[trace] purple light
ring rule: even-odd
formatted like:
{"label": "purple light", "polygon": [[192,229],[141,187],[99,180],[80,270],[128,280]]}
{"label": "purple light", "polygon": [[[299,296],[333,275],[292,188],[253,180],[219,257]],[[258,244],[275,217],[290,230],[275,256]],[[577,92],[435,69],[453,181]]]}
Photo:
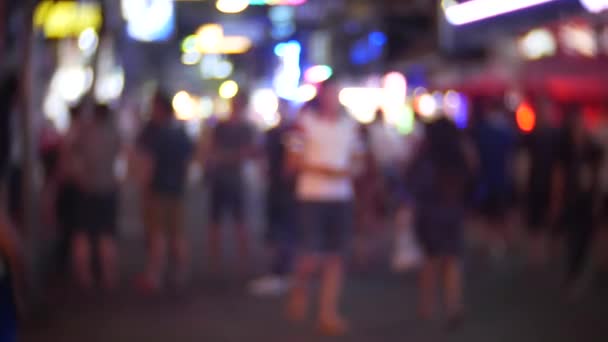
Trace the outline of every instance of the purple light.
{"label": "purple light", "polygon": [[473,0],[464,3],[448,7],[445,10],[445,15],[448,22],[454,25],[462,25],[501,15],[543,4],[551,2],[556,0]]}

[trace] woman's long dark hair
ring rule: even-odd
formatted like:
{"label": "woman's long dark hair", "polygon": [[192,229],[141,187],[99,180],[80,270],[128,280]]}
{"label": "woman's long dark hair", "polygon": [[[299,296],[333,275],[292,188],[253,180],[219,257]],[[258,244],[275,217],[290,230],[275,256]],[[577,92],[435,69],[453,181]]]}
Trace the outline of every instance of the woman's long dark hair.
{"label": "woman's long dark hair", "polygon": [[446,118],[441,118],[427,127],[426,147],[425,152],[433,168],[435,189],[439,197],[450,201],[461,200],[466,188],[469,172],[462,140],[462,134],[453,122]]}

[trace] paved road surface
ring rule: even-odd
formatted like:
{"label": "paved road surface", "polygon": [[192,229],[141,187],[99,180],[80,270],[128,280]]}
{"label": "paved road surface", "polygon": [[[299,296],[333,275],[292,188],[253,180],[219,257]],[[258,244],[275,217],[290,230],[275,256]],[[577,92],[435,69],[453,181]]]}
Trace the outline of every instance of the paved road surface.
{"label": "paved road surface", "polygon": [[[557,267],[550,270],[530,272],[515,257],[496,264],[486,264],[470,257],[467,263],[467,289],[468,315],[464,326],[459,332],[447,333],[441,321],[420,323],[415,317],[415,280],[413,274],[393,275],[384,266],[366,274],[351,273],[344,300],[344,311],[352,322],[352,333],[342,338],[325,338],[315,334],[313,321],[300,325],[294,325],[282,320],[281,300],[277,298],[254,298],[247,294],[244,281],[228,274],[220,277],[211,277],[199,271],[191,287],[179,295],[168,293],[161,296],[147,298],[138,294],[127,284],[116,294],[91,297],[82,296],[64,286],[50,289],[49,305],[44,319],[28,328],[24,333],[24,342],[45,342],[49,341],[72,342],[96,341],[103,342],[157,342],[166,341],[251,342],[372,341],[401,341],[424,342],[428,341],[507,342],[608,342],[608,282],[598,283],[583,301],[575,306],[565,304],[559,290],[560,271]],[[135,236],[123,241],[125,275],[132,275],[143,264],[143,248]],[[191,235],[197,261],[203,259],[203,243],[199,228],[192,222],[189,228]],[[204,269],[203,265],[199,262],[195,269]],[[197,215],[195,210],[191,218],[194,223]],[[194,195],[193,202],[198,202],[199,198]]]}

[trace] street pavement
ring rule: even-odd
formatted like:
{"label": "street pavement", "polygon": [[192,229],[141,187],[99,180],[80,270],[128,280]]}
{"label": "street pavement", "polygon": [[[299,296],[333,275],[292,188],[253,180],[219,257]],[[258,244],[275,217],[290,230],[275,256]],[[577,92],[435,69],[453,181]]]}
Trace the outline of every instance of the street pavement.
{"label": "street pavement", "polygon": [[[131,279],[144,265],[144,248],[141,236],[136,229],[123,231],[122,246],[123,284],[117,293],[81,294],[64,281],[53,282],[48,286],[45,306],[38,318],[25,327],[21,337],[23,342],[95,342],[181,341],[236,342],[387,341],[402,341],[423,342],[429,341],[506,342],[608,342],[608,283],[605,276],[597,278],[579,304],[565,302],[560,286],[561,274],[560,262],[541,270],[529,270],[520,258],[514,255],[493,263],[470,252],[465,261],[467,312],[463,326],[457,331],[448,331],[442,319],[423,323],[416,318],[416,291],[415,272],[395,274],[389,270],[388,261],[375,264],[366,272],[350,270],[343,303],[343,312],[350,321],[352,330],[348,335],[338,338],[322,337],[316,333],[313,318],[301,324],[288,323],[282,316],[282,298],[258,298],[247,293],[247,277],[238,276],[231,266],[223,274],[213,275],[206,271],[203,215],[198,203],[204,203],[204,194],[196,192],[189,195],[188,232],[193,249],[195,275],[189,287],[179,292],[168,290],[161,295],[145,296],[132,289]],[[260,241],[261,232],[259,220],[252,213],[254,240]],[[135,225],[135,217],[122,218],[129,225]],[[137,212],[127,199],[127,212]],[[235,265],[234,258],[228,258],[227,265]],[[263,203],[253,196],[251,203]]]}

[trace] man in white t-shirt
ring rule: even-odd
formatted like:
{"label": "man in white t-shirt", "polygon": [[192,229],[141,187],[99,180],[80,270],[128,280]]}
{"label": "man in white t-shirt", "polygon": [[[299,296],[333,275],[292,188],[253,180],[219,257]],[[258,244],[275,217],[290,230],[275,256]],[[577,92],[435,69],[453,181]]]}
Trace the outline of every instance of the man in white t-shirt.
{"label": "man in white t-shirt", "polygon": [[338,89],[334,81],[328,81],[320,87],[317,105],[307,106],[301,113],[290,151],[288,162],[297,171],[296,190],[296,197],[299,203],[299,222],[301,226],[300,244],[301,254],[296,265],[294,284],[290,297],[288,312],[292,319],[300,320],[305,318],[308,305],[308,287],[311,277],[320,265],[323,270],[320,293],[319,320],[319,327],[324,334],[339,335],[346,333],[346,324],[339,315],[338,308],[343,279],[343,253],[346,246],[352,225],[354,192],[352,179],[353,159],[360,149],[358,124],[344,114],[338,100]]}

